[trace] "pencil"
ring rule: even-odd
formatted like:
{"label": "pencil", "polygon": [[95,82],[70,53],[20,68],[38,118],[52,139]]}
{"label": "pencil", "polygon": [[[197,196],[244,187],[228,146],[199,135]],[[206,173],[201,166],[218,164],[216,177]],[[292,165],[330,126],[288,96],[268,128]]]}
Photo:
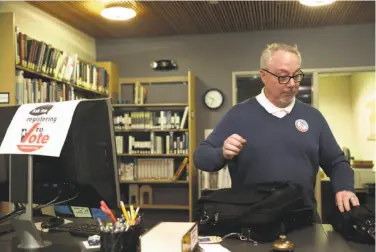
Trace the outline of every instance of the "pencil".
{"label": "pencil", "polygon": [[123,213],[125,219],[128,224],[130,224],[129,216],[128,215],[124,204],[123,201],[120,201],[121,209]]}
{"label": "pencil", "polygon": [[132,225],[134,225],[139,211],[140,207],[137,207],[136,212],[135,210],[135,215],[133,217],[132,221]]}

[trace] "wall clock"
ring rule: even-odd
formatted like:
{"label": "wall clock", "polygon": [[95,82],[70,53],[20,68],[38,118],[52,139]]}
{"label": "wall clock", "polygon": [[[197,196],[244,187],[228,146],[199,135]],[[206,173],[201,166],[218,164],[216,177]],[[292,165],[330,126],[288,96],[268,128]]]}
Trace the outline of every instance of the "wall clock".
{"label": "wall clock", "polygon": [[214,110],[219,108],[223,105],[224,101],[224,96],[222,92],[220,90],[216,89],[209,89],[204,95],[204,105],[210,109]]}

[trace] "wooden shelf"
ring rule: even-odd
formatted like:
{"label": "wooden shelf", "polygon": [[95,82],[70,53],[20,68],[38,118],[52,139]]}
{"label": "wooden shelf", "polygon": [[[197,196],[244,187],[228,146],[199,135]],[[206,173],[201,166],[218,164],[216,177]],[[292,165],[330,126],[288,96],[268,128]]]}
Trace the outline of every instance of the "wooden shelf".
{"label": "wooden shelf", "polygon": [[124,130],[115,130],[116,133],[127,132],[188,132],[188,129],[128,129]]}
{"label": "wooden shelf", "polygon": [[157,180],[126,180],[120,181],[120,183],[129,184],[187,184],[190,182],[186,180],[159,180],[155,179]]}
{"label": "wooden shelf", "polygon": [[184,83],[189,82],[189,77],[185,76],[167,76],[165,77],[146,77],[126,78],[120,78],[119,81],[120,85],[133,85],[135,82],[153,84],[159,84],[161,83],[166,84],[170,83],[173,84],[180,83]]}
{"label": "wooden shelf", "polygon": [[122,108],[128,108],[146,107],[185,107],[189,105],[186,103],[151,103],[149,104],[112,104],[113,107]]}
{"label": "wooden shelf", "polygon": [[[31,36],[21,29],[18,31],[16,24],[17,14],[12,11],[7,13],[0,13],[0,29],[2,32],[2,38],[0,41],[0,88],[1,92],[9,93],[9,104],[0,104],[2,106],[16,105],[19,99],[25,98],[23,102],[41,102],[36,95],[32,97],[33,101],[27,99],[27,92],[16,93],[17,89],[16,86],[21,87],[22,83],[17,83],[16,70],[22,70],[24,79],[40,79],[44,82],[48,82],[47,87],[49,90],[51,80],[57,83],[59,87],[69,88],[65,94],[60,93],[66,100],[71,99],[70,96],[74,96],[74,99],[88,99],[109,98],[113,99],[112,103],[116,104],[119,84],[119,78],[117,65],[112,62],[90,62],[80,57],[80,52],[71,52],[47,43]],[[90,72],[93,73],[94,65],[96,69],[101,68],[106,69],[106,76],[104,76],[102,71],[98,69],[98,73],[102,73],[102,77],[105,77],[106,83],[105,89],[93,89],[92,85],[85,86],[74,83],[70,79],[66,80],[61,80],[59,72],[59,78],[56,78],[55,75],[44,72],[47,62],[41,62],[41,53],[45,53],[49,54],[52,47],[55,50],[62,51],[76,60],[75,63],[85,63],[91,65]],[[19,50],[20,40],[23,41],[28,40],[28,44],[33,43],[34,52],[30,49],[28,53],[24,51]],[[28,60],[31,56],[38,64],[43,63],[43,67],[39,65],[39,68],[30,67]],[[56,97],[56,99],[51,99],[48,101],[60,101],[61,97]],[[43,47],[43,51],[40,51],[42,42],[49,47]],[[104,78],[97,81],[102,85]],[[31,85],[37,85],[34,81]],[[24,58],[22,63],[21,55]],[[32,56],[27,55],[33,53]],[[43,57],[43,61],[47,59]],[[52,64],[49,60],[48,64]],[[38,48],[38,53],[35,52]]]}
{"label": "wooden shelf", "polygon": [[108,72],[110,76],[108,84],[108,97],[113,101],[111,102],[115,102],[118,100],[119,94],[119,70],[117,64],[116,64],[113,62],[95,62],[95,65],[98,67],[103,67]]}
{"label": "wooden shelf", "polygon": [[[185,205],[141,205],[140,208],[141,212],[143,209],[147,209],[164,210],[188,210],[190,209],[189,206]],[[126,205],[126,208],[129,208],[129,205]]]}
{"label": "wooden shelf", "polygon": [[188,157],[188,154],[138,154],[134,153],[134,154],[123,153],[121,154],[116,154],[119,156],[126,156],[143,157]]}
{"label": "wooden shelf", "polygon": [[[112,105],[117,115],[126,117],[125,113],[129,112],[127,119],[132,118],[131,113],[134,112],[137,120],[137,112],[144,111],[157,111],[152,115],[160,118],[159,111],[175,113],[180,116],[180,125],[184,114],[186,115],[184,129],[163,129],[157,128],[153,129],[141,128],[135,129],[131,128],[114,130],[118,136],[125,138],[128,134],[121,135],[122,132],[177,132],[171,136],[174,139],[180,136],[179,131],[185,136],[188,141],[188,146],[183,145],[183,149],[189,149],[183,154],[151,154],[123,153],[117,154],[121,163],[126,163],[125,158],[121,161],[121,157],[130,157],[141,160],[143,157],[173,159],[174,172],[175,174],[184,158],[188,158],[187,169],[182,176],[181,180],[147,179],[146,177],[156,177],[154,176],[140,176],[146,179],[134,180],[124,180],[120,182],[124,191],[124,197],[129,197],[127,187],[131,188],[141,187],[146,185],[152,187],[153,193],[154,203],[160,202],[167,203],[160,205],[156,204],[140,206],[140,210],[146,209],[150,209],[151,214],[157,216],[161,214],[164,221],[168,221],[168,217],[165,217],[163,212],[159,213],[156,211],[163,210],[173,210],[169,214],[173,220],[179,219],[193,221],[194,219],[194,211],[198,195],[198,175],[193,163],[193,155],[196,145],[195,92],[196,78],[192,72],[188,71],[187,76],[161,77],[153,77],[119,78],[119,103],[113,103]],[[176,97],[170,97],[164,96],[169,85],[174,86],[174,90],[180,94]],[[168,134],[158,134],[158,137],[162,137],[162,145],[166,144]],[[151,141],[133,134],[135,141]],[[143,104],[120,103],[120,101],[125,102],[136,102],[144,100],[148,102]],[[143,93],[143,87],[146,88],[146,97],[135,97]],[[127,152],[129,147],[129,143],[124,145],[124,151]],[[138,161],[131,162],[137,170]],[[174,210],[184,210],[184,215],[179,211],[175,212]],[[159,125],[153,118],[153,125]],[[152,136],[157,138],[157,133]],[[165,151],[165,147],[162,147],[162,151]],[[144,117],[140,115],[140,120]],[[124,138],[124,142],[128,141]]]}
{"label": "wooden shelf", "polygon": [[66,84],[71,86],[78,90],[92,93],[97,94],[104,96],[106,96],[106,93],[100,92],[96,90],[88,89],[84,87],[73,84],[59,79],[53,77],[47,74],[30,69],[19,65],[16,65],[16,69],[21,70],[22,70],[31,74],[33,74],[39,77],[50,80]]}
{"label": "wooden shelf", "polygon": [[15,23],[15,17],[14,13],[0,13],[0,29],[1,33],[0,46],[0,91],[3,92],[9,93],[9,104],[0,104],[0,106],[7,106],[16,104],[15,85],[15,65],[16,59],[15,55],[16,49]]}

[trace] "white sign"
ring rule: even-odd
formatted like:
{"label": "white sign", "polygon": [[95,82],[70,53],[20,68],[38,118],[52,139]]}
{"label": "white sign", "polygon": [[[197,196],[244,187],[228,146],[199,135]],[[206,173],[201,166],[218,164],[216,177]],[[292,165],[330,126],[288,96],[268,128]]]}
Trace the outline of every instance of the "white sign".
{"label": "white sign", "polygon": [[24,154],[33,155],[52,156],[59,157],[69,129],[75,109],[80,101],[78,100],[72,101],[49,103],[25,104],[19,107],[8,128],[6,134],[0,147],[0,154]]}
{"label": "white sign", "polygon": [[71,206],[74,216],[78,218],[86,217],[91,218],[92,216],[90,212],[90,209],[86,207]]}
{"label": "white sign", "polygon": [[9,93],[5,92],[1,92],[0,95],[0,104],[9,104]]}

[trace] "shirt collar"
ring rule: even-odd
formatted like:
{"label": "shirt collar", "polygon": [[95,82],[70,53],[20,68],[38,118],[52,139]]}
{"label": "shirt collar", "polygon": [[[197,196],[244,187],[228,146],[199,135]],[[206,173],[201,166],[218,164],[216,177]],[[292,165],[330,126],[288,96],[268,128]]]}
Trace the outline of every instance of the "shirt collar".
{"label": "shirt collar", "polygon": [[291,112],[294,106],[295,102],[295,98],[294,96],[293,100],[287,107],[283,108],[276,107],[275,105],[271,103],[265,95],[264,90],[264,88],[262,88],[262,90],[260,94],[256,96],[257,101],[267,110],[267,112],[271,114],[276,113],[282,111],[289,113]]}

